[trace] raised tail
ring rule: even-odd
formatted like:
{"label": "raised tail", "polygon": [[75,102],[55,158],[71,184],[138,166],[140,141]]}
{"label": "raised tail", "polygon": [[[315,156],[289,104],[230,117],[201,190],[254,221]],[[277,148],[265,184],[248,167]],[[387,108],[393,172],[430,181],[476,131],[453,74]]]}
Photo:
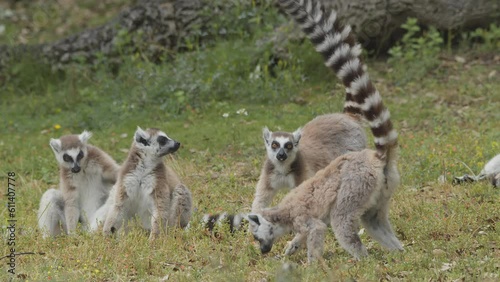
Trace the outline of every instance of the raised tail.
{"label": "raised tail", "polygon": [[368,122],[375,139],[375,144],[379,157],[386,158],[389,149],[396,147],[398,134],[394,129],[390,117],[390,113],[383,103],[380,95],[371,81],[366,71],[367,67],[360,59],[362,48],[355,38],[349,25],[342,25],[339,21],[335,11],[325,12],[320,3],[313,0],[278,0],[280,7],[297,22],[303,31],[315,46],[316,51],[322,54],[325,61],[325,65],[332,69],[343,83],[346,88],[346,99],[343,112],[363,115]]}

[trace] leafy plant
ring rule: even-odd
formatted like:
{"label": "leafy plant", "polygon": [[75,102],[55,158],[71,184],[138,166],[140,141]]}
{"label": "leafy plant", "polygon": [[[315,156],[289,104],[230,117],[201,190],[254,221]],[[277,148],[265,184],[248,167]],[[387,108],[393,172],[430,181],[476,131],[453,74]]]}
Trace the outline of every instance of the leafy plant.
{"label": "leafy plant", "polygon": [[488,29],[479,28],[469,33],[464,34],[465,39],[473,43],[477,42],[481,43],[480,48],[486,50],[498,51],[500,47],[500,26],[496,25],[495,23],[491,23]]}
{"label": "leafy plant", "polygon": [[437,57],[443,46],[443,40],[436,28],[432,27],[425,31],[418,26],[417,19],[413,18],[409,18],[406,23],[401,26],[406,32],[398,44],[389,50],[391,57],[388,62],[393,66],[396,80],[403,84],[411,80],[421,79],[424,76],[432,69],[437,66],[438,62]]}

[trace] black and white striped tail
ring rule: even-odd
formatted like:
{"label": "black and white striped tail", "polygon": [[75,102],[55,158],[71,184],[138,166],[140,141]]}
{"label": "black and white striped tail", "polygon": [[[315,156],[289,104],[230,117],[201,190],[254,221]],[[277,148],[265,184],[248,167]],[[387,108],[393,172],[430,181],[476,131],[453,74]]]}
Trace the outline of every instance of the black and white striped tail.
{"label": "black and white striped tail", "polygon": [[212,232],[217,228],[224,227],[224,224],[227,224],[231,233],[238,231],[244,224],[244,222],[248,220],[245,214],[237,214],[233,215],[225,213],[220,214],[205,214],[202,220],[205,228]]}
{"label": "black and white striped tail", "polygon": [[334,71],[346,88],[346,100],[344,106],[344,112],[357,114],[361,113],[368,122],[375,139],[375,145],[380,156],[384,156],[390,147],[397,144],[397,133],[394,129],[390,117],[390,113],[383,103],[380,95],[371,81],[365,67],[360,58],[362,50],[361,46],[356,40],[349,25],[340,24],[335,11],[325,12],[320,3],[313,0],[278,0],[280,5],[298,24],[314,45],[316,50],[323,55],[326,65]]}

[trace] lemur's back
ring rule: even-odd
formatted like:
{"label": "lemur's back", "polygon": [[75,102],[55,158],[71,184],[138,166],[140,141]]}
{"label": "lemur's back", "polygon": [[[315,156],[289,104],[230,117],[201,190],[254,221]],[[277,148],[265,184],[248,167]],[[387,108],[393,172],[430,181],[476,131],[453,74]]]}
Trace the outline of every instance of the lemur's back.
{"label": "lemur's back", "polygon": [[359,120],[351,115],[336,113],[323,115],[317,117],[305,125],[302,130],[302,137],[299,146],[301,153],[305,160],[309,173],[309,177],[319,170],[324,168],[333,160],[339,156],[349,152],[360,151],[367,147],[367,138],[364,130]]}

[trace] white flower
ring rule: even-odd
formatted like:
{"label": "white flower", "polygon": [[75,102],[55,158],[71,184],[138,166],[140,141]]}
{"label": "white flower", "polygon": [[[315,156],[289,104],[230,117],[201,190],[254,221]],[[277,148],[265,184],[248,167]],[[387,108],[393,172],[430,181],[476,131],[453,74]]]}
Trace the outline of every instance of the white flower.
{"label": "white flower", "polygon": [[240,115],[241,114],[242,114],[246,116],[248,115],[248,111],[247,113],[246,109],[243,108],[238,110],[237,109],[236,114]]}
{"label": "white flower", "polygon": [[229,115],[229,113],[225,113],[221,116],[224,118],[227,118]]}

